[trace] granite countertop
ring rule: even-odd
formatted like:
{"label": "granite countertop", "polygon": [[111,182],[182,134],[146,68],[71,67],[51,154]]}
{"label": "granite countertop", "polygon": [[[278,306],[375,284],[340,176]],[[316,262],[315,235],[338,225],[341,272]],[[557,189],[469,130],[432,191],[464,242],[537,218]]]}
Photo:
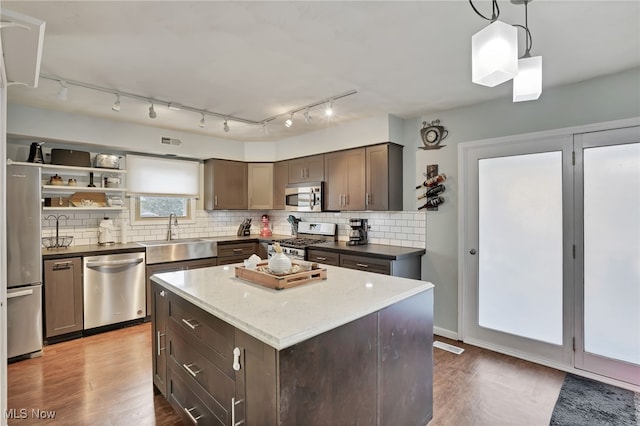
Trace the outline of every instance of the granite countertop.
{"label": "granite countertop", "polygon": [[283,349],[394,304],[416,294],[433,288],[433,283],[337,267],[327,266],[327,279],[280,291],[263,287],[235,277],[235,265],[213,267],[156,274],[152,279],[198,307],[278,350]]}
{"label": "granite countertop", "polygon": [[422,248],[415,248],[375,244],[355,245],[349,245],[344,241],[315,244],[308,247],[312,249],[318,249],[333,252],[356,255],[360,254],[372,257],[393,260],[416,256],[420,256],[426,253],[426,250]]}

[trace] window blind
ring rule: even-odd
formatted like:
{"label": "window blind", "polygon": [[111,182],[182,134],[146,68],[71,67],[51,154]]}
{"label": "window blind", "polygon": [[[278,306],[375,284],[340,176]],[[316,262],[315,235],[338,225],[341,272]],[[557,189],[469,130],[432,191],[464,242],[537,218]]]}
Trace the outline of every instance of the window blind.
{"label": "window blind", "polygon": [[134,195],[188,196],[197,197],[199,193],[199,163],[194,161],[170,159],[132,155],[126,155],[127,185],[129,194]]}

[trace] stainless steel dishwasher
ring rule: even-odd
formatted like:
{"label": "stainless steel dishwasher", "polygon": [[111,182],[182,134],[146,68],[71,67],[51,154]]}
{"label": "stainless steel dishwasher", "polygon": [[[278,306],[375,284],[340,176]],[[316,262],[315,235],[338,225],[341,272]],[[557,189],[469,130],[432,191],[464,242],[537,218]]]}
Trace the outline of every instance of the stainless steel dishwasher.
{"label": "stainless steel dishwasher", "polygon": [[84,330],[122,322],[145,317],[145,252],[128,253],[93,256],[83,258],[83,272]]}

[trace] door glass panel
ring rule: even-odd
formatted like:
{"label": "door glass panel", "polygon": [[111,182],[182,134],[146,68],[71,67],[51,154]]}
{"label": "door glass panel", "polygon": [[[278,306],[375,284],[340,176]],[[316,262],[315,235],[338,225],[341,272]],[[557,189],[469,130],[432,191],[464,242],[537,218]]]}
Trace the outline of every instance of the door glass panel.
{"label": "door glass panel", "polygon": [[563,244],[562,223],[562,152],[558,151],[478,160],[479,207],[478,286],[478,324],[483,327],[558,345],[562,345],[562,323],[563,290],[562,251]]}
{"label": "door glass panel", "polygon": [[640,364],[640,143],[584,149],[584,351],[614,359]]}

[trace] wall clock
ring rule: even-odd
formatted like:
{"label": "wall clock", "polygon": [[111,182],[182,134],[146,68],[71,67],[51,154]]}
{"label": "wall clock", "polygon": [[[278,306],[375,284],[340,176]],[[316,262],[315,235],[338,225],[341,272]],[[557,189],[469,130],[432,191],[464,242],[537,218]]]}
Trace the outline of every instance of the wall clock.
{"label": "wall clock", "polygon": [[440,125],[440,120],[437,119],[432,121],[431,123],[423,122],[423,127],[420,132],[424,147],[419,147],[422,149],[439,149],[445,146],[444,145],[440,146],[440,142],[445,139],[448,135],[448,131],[444,127]]}

